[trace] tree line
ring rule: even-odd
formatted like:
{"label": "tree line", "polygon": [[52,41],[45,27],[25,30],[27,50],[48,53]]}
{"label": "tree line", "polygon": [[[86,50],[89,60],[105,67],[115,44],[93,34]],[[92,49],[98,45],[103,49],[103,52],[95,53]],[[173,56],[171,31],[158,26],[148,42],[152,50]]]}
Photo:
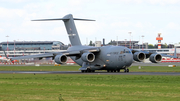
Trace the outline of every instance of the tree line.
{"label": "tree line", "polygon": [[[174,45],[173,44],[169,44],[165,43],[166,44],[162,44],[161,47],[162,48],[174,48]],[[151,44],[148,44],[148,49],[151,49],[158,48],[158,44],[153,44],[155,45]],[[89,46],[95,46],[95,42],[94,44],[90,39]],[[114,45],[111,43],[113,43],[112,39],[107,45]]]}

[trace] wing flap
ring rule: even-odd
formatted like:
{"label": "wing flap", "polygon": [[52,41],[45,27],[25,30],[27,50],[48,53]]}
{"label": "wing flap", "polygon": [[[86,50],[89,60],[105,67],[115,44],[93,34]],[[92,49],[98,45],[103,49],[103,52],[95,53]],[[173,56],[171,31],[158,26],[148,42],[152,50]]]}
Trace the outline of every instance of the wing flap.
{"label": "wing flap", "polygon": [[49,57],[53,57],[54,56],[53,53],[45,53],[47,54],[43,54],[33,55],[29,55],[25,56],[15,57],[9,58],[12,60],[10,61],[16,60],[25,59],[34,58],[38,58]]}
{"label": "wing flap", "polygon": [[37,58],[52,57],[54,58],[56,55],[63,54],[67,56],[79,56],[77,57],[81,56],[81,54],[87,51],[92,52],[99,52],[100,51],[99,48],[90,48],[92,49],[88,49],[80,50],[70,51],[56,52],[42,54],[32,55],[22,56],[18,57],[14,57],[10,58],[11,61],[16,60],[24,59]]}

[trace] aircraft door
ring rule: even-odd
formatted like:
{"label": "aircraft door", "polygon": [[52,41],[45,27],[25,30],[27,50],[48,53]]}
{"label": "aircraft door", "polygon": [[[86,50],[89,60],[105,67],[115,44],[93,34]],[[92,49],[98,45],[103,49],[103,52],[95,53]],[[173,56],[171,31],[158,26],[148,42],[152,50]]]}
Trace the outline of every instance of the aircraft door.
{"label": "aircraft door", "polygon": [[127,60],[126,59],[126,55],[123,55],[124,62],[125,64]]}
{"label": "aircraft door", "polygon": [[127,50],[125,48],[123,54],[124,52],[123,56],[124,62],[126,64],[127,59],[126,56]]}
{"label": "aircraft door", "polygon": [[121,55],[118,56],[118,60],[119,62],[123,61],[123,56]]}

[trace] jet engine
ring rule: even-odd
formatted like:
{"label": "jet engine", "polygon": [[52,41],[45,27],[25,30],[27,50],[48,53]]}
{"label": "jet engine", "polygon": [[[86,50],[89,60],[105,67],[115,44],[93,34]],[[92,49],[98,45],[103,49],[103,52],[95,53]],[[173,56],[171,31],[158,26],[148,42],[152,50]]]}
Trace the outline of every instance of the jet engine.
{"label": "jet engine", "polygon": [[54,61],[58,64],[62,64],[67,62],[67,56],[62,54],[58,55],[56,55],[54,60],[56,60]]}
{"label": "jet engine", "polygon": [[133,59],[136,61],[140,62],[144,60],[146,57],[146,55],[142,52],[135,52],[133,55]]}
{"label": "jet engine", "polygon": [[149,59],[152,63],[156,63],[161,62],[162,58],[163,57],[159,54],[151,54],[149,58]]}
{"label": "jet engine", "polygon": [[84,53],[81,55],[81,59],[85,62],[93,62],[95,59],[95,55],[92,53]]}

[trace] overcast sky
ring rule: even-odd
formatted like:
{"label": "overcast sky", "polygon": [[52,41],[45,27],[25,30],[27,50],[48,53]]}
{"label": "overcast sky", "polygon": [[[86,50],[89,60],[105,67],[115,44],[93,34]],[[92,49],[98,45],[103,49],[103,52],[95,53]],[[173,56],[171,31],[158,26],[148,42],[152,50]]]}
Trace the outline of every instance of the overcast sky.
{"label": "overcast sky", "polygon": [[[172,44],[180,42],[180,0],[0,0],[0,42],[7,41],[7,35],[9,36],[8,40],[11,41],[17,40],[22,41],[60,41],[66,44],[70,43],[63,23],[62,21],[34,22],[30,21],[34,19],[45,18],[61,18],[68,14],[72,14],[76,18],[80,18],[93,19],[97,21],[75,21],[76,27],[78,31],[82,44],[85,44],[91,40],[94,41],[101,41],[104,37],[106,40],[106,44],[111,40],[115,40],[124,41],[125,39],[129,40],[140,41],[142,44],[142,35],[144,35],[143,41],[152,44],[157,44],[156,38],[158,33],[162,33],[163,40],[162,43]],[[127,32],[132,32],[131,37]]]}

